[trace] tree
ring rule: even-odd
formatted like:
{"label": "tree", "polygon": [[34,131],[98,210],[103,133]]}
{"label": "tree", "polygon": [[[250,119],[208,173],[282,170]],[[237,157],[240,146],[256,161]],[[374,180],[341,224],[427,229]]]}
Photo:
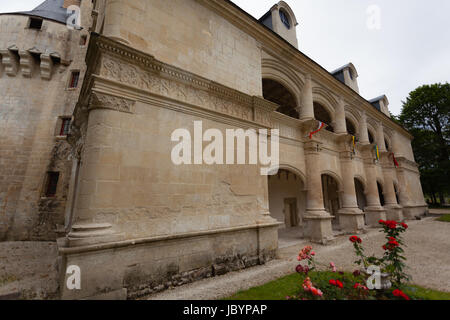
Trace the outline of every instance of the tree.
{"label": "tree", "polygon": [[410,93],[406,102],[403,102],[403,108],[398,120],[414,137],[412,145],[421,173],[421,179],[425,190],[436,202],[435,195],[438,192],[441,204],[445,204],[445,194],[449,192],[450,186],[450,126],[449,122],[450,118],[450,83],[440,84],[426,85],[422,86]]}

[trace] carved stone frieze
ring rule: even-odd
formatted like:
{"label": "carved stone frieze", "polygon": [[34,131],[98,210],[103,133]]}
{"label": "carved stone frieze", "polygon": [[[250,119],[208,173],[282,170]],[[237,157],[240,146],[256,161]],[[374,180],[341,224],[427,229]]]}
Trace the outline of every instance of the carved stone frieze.
{"label": "carved stone frieze", "polygon": [[96,92],[93,92],[90,99],[89,106],[89,110],[98,109],[108,109],[126,113],[134,113],[135,101],[130,100],[125,98],[113,96]]}

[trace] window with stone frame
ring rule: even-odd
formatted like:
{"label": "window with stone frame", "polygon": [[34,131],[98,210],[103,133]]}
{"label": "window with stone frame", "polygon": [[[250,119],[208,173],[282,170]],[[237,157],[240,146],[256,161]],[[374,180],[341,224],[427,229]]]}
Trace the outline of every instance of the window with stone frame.
{"label": "window with stone frame", "polygon": [[78,71],[72,71],[69,83],[69,89],[74,89],[78,87],[79,80],[80,74],[80,72]]}
{"label": "window with stone frame", "polygon": [[61,118],[61,125],[59,135],[62,136],[66,136],[68,135],[70,130],[71,118],[67,117],[63,117],[65,118]]}
{"label": "window with stone frame", "polygon": [[45,185],[44,196],[47,197],[55,197],[56,195],[57,188],[59,177],[59,172],[47,172],[46,184]]}

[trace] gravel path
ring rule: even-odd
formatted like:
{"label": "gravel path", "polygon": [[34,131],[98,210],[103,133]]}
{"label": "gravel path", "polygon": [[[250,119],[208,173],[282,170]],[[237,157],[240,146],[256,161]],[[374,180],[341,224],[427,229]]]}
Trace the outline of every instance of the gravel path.
{"label": "gravel path", "polygon": [[[450,223],[435,221],[434,216],[418,221],[408,221],[409,228],[405,235],[405,242],[408,246],[405,250],[408,268],[407,273],[411,275],[413,283],[429,288],[450,292]],[[292,273],[297,265],[296,257],[300,249],[309,243],[304,240],[295,245],[280,249],[278,259],[271,261],[265,265],[230,273],[219,277],[207,279],[153,295],[147,298],[153,300],[211,300],[224,298],[230,296],[239,291],[258,286]],[[348,236],[339,236],[334,244],[329,246],[313,245],[318,262],[328,264],[331,260],[336,264],[339,270],[353,271],[356,267],[353,263],[355,259],[352,246],[348,240]],[[367,233],[361,236],[367,254],[376,253],[379,257],[383,251],[381,247],[384,242],[382,233],[377,229],[370,229]]]}

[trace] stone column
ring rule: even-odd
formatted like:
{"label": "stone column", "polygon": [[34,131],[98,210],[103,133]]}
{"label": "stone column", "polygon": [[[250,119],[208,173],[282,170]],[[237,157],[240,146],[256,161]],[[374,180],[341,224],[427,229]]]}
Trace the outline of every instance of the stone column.
{"label": "stone column", "polygon": [[362,111],[361,119],[360,122],[359,139],[359,143],[364,144],[362,145],[369,144],[369,139],[367,125],[367,116],[365,111]]}
{"label": "stone column", "polygon": [[345,110],[344,101],[341,97],[336,108],[335,129],[335,133],[338,134],[346,134],[347,132],[345,114]]}
{"label": "stone column", "polygon": [[308,73],[305,78],[305,83],[303,87],[302,94],[302,105],[300,115],[300,120],[307,120],[314,119],[314,107],[313,103],[312,82],[311,77]]}
{"label": "stone column", "polygon": [[378,221],[381,219],[386,220],[386,210],[381,206],[380,201],[378,190],[376,172],[376,168],[372,158],[368,158],[370,159],[365,159],[365,168],[367,184],[366,189],[365,196],[366,194],[367,207],[365,208],[366,220],[368,225],[374,227],[379,227]]}
{"label": "stone column", "polygon": [[376,135],[377,135],[376,141],[379,149],[379,152],[385,152],[387,151],[384,137],[384,133],[383,124],[380,122],[379,122]]}
{"label": "stone column", "polygon": [[357,202],[356,191],[354,181],[354,175],[353,162],[350,152],[343,152],[340,161],[343,181],[342,192],[342,207],[339,211],[339,223],[342,230],[347,233],[357,233],[364,229],[365,224],[364,219],[364,213],[359,208]]}
{"label": "stone column", "polygon": [[112,206],[116,196],[121,193],[116,192],[120,183],[120,167],[117,154],[111,153],[107,164],[101,157],[105,150],[111,150],[114,146],[120,133],[120,112],[129,113],[134,113],[134,101],[123,98],[110,96],[106,94],[94,92],[90,97],[88,117],[85,124],[86,130],[79,174],[79,185],[74,196],[75,202],[73,217],[74,222],[68,235],[68,241],[66,246],[78,246],[117,241],[124,237],[114,224],[114,218],[104,219],[99,219],[98,213]]}
{"label": "stone column", "polygon": [[394,171],[391,169],[384,169],[383,172],[384,180],[383,193],[385,201],[385,208],[387,212],[387,219],[392,220],[399,221],[403,221],[402,207],[397,203],[397,199],[395,191],[393,177]]}
{"label": "stone column", "polygon": [[312,140],[305,143],[306,172],[307,178],[307,200],[306,213],[304,219],[304,235],[312,240],[312,241],[324,244],[333,239],[332,225],[331,221],[333,218],[329,213],[325,211],[323,200],[321,175],[320,172],[320,143],[316,141]]}

